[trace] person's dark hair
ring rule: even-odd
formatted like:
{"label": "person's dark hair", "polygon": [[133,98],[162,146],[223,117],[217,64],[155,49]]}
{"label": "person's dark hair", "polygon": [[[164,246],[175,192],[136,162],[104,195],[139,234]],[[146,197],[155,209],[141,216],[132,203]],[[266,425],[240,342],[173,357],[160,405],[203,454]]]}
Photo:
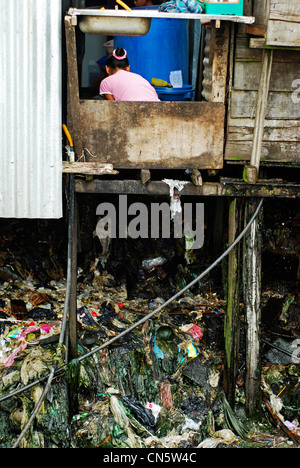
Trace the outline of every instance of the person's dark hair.
{"label": "person's dark hair", "polygon": [[120,47],[116,49],[115,49],[112,54],[107,58],[106,65],[113,69],[119,68],[124,69],[128,66],[129,66],[129,61],[127,57],[127,53],[125,49],[124,49]]}

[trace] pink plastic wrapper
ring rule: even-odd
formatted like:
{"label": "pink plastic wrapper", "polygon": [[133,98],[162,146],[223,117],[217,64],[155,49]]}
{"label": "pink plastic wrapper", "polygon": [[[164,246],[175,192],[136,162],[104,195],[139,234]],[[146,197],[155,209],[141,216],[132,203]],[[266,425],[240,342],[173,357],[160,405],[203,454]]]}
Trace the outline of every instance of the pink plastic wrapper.
{"label": "pink plastic wrapper", "polygon": [[14,350],[14,351],[7,359],[4,363],[5,368],[6,367],[10,367],[14,364],[16,356],[20,353],[20,352],[25,350],[28,344],[27,342],[23,341],[19,347]]}
{"label": "pink plastic wrapper", "polygon": [[201,340],[203,338],[203,334],[201,329],[200,328],[200,327],[195,324],[188,330],[188,333],[195,339]]}
{"label": "pink plastic wrapper", "polygon": [[33,333],[40,330],[44,331],[47,335],[50,332],[53,327],[52,325],[45,324],[40,327],[35,327],[35,326],[27,328],[20,336],[20,338],[25,338],[28,334]]}

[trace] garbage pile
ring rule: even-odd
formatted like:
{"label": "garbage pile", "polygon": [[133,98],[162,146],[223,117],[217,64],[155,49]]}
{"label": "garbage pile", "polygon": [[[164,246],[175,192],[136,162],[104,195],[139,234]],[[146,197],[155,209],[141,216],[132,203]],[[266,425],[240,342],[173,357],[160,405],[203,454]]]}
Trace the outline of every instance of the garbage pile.
{"label": "garbage pile", "polygon": [[[236,412],[232,411],[227,402],[222,389],[224,354],[223,329],[226,303],[219,295],[203,288],[201,293],[186,295],[168,306],[153,319],[123,338],[111,347],[101,351],[100,356],[94,356],[95,366],[101,369],[98,384],[99,393],[80,398],[79,411],[72,424],[73,446],[88,447],[143,447],[186,448],[222,446],[240,447],[247,446],[297,446],[299,442],[299,394],[300,370],[289,355],[289,360],[278,366],[278,358],[270,359],[270,346],[265,344],[262,375],[264,402],[264,422],[258,425],[250,424],[245,415],[244,367],[241,365],[237,388],[237,401]],[[124,285],[115,286],[113,277],[103,272],[99,274],[96,267],[94,282],[89,284],[89,295],[85,286],[79,296],[79,308],[82,324],[81,341],[84,353],[85,339],[90,345],[93,333],[90,327],[94,318],[94,334],[100,337],[101,344],[105,332],[107,339],[117,334],[136,322],[151,310],[165,301],[161,298],[150,299],[144,298],[128,299]],[[277,322],[277,329],[291,329],[294,313],[286,302],[284,310],[289,323]],[[271,413],[267,403],[274,404],[273,391],[277,399],[284,398],[279,413],[278,408]],[[264,295],[264,306],[273,298],[268,290]],[[300,333],[297,323],[288,337],[294,338],[293,333]],[[274,332],[271,326],[267,328],[269,333]],[[241,351],[241,364],[245,359]],[[278,423],[277,416],[282,423],[277,429]],[[294,308],[299,307],[296,298]],[[86,384],[86,389],[93,386]]]}
{"label": "garbage pile", "polygon": [[[300,368],[293,360],[292,348],[287,349],[299,335],[299,295],[287,296],[265,290],[263,296],[263,367],[262,371],[263,417],[259,424],[247,420],[245,413],[243,330],[243,316],[241,316],[241,350],[235,409],[230,408],[223,391],[224,351],[224,322],[226,303],[222,290],[212,286],[209,279],[166,307],[153,318],[105,348],[86,359],[73,361],[66,367],[64,360],[68,355],[67,346],[58,365],[64,370],[54,381],[39,414],[19,447],[130,448],[148,448],[297,447],[300,440],[299,396]],[[0,287],[0,447],[11,447],[26,424],[42,392],[44,384],[40,379],[50,371],[59,337],[67,283],[60,266],[56,279],[46,271],[43,282],[41,270],[35,275],[24,273],[20,261],[16,277],[1,277]],[[167,300],[167,286],[179,288],[180,281],[190,272],[185,265],[178,266],[169,280],[164,260],[160,257],[146,258],[141,263],[135,294],[129,294],[126,281],[119,278],[102,258],[95,258],[87,274],[79,269],[77,305],[79,354],[80,358],[130,327]],[[32,388],[2,401],[4,396],[37,381]],[[15,273],[17,269],[10,267],[10,273]],[[7,267],[2,254],[3,267]],[[17,258],[11,255],[12,263]]]}

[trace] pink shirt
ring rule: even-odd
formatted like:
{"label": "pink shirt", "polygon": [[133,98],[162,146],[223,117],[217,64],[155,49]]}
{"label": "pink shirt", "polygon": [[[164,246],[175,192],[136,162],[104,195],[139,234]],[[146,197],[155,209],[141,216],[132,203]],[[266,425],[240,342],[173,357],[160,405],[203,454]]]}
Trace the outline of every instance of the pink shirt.
{"label": "pink shirt", "polygon": [[109,76],[102,81],[100,85],[100,95],[109,94],[113,95],[116,101],[160,101],[155,90],[146,79],[137,74],[123,70],[119,70],[114,74]]}

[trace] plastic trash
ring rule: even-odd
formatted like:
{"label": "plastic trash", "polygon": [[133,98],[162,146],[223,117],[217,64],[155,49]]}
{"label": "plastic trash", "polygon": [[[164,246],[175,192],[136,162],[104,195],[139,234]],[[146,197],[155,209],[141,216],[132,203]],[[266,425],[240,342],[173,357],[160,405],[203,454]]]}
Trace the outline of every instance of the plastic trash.
{"label": "plastic trash", "polygon": [[196,348],[192,342],[187,348],[187,353],[189,358],[193,358],[192,359],[197,357],[198,356],[198,352]]}
{"label": "plastic trash", "polygon": [[157,344],[156,339],[156,338],[155,336],[153,350],[157,359],[164,359],[164,354]]}
{"label": "plastic trash", "polygon": [[145,269],[149,270],[155,267],[163,265],[167,260],[163,257],[158,257],[151,259],[147,259],[143,260],[142,265]]}
{"label": "plastic trash", "polygon": [[34,321],[45,320],[57,320],[57,316],[55,312],[50,308],[42,307],[36,307],[29,312],[28,317]]}
{"label": "plastic trash", "polygon": [[210,383],[211,387],[216,388],[219,386],[220,377],[220,373],[215,371],[212,371],[209,377],[209,385]]}
{"label": "plastic trash", "polygon": [[85,306],[84,306],[79,309],[78,310],[78,316],[82,323],[85,325],[93,327],[100,327],[99,325],[94,319],[88,310]]}
{"label": "plastic trash", "polygon": [[13,329],[6,335],[6,340],[10,340],[13,339],[17,340],[20,339],[23,329],[23,327],[17,327]]}
{"label": "plastic trash", "polygon": [[162,408],[161,406],[155,403],[151,402],[147,402],[147,405],[146,403],[145,408],[150,410],[152,413],[155,419],[155,422],[157,422],[157,420]]}
{"label": "plastic trash", "polygon": [[180,356],[179,359],[180,364],[181,364],[185,361],[186,355],[190,358],[193,359],[197,357],[198,356],[198,352],[196,348],[193,343],[191,343],[185,348],[187,349],[183,350],[180,348],[178,348],[179,356]]}
{"label": "plastic trash", "polygon": [[212,438],[205,439],[204,441],[199,444],[197,448],[216,448],[219,444],[232,445],[237,439],[235,435],[231,430],[227,429],[223,429],[215,433]]}
{"label": "plastic trash", "polygon": [[28,343],[24,341],[24,342],[21,343],[19,347],[14,350],[12,354],[8,357],[4,363],[3,362],[4,367],[10,367],[14,365],[15,359],[18,355],[20,352],[25,350],[28,344]]}
{"label": "plastic trash", "polygon": [[130,410],[136,419],[142,424],[147,427],[154,427],[156,423],[156,420],[151,410],[147,408],[146,408],[140,403],[132,396],[124,396],[122,400],[125,406],[130,409]]}
{"label": "plastic trash", "polygon": [[169,11],[181,13],[203,13],[203,8],[194,0],[172,0],[161,4],[158,11],[168,12]]}
{"label": "plastic trash", "polygon": [[189,333],[193,338],[193,339],[197,340],[201,340],[203,338],[203,334],[201,329],[200,328],[200,327],[195,324],[188,329],[187,328],[187,333]]}
{"label": "plastic trash", "polygon": [[195,435],[195,432],[191,431],[181,434],[177,434],[175,428],[166,436],[162,438],[158,439],[152,436],[144,440],[145,444],[147,448],[160,448],[164,447],[165,448],[174,449],[184,447],[191,447],[192,440]]}
{"label": "plastic trash", "polygon": [[188,182],[187,181],[183,181],[168,179],[163,179],[163,182],[167,184],[169,186],[170,190],[170,201],[171,219],[174,219],[176,213],[181,213],[182,210],[181,203],[179,196],[174,195],[175,191],[175,187],[180,193],[184,188],[186,184],[187,186]]}
{"label": "plastic trash", "polygon": [[292,431],[296,429],[296,425],[292,423],[289,421],[285,421],[284,424],[288,429]]}
{"label": "plastic trash", "polygon": [[102,324],[105,324],[111,321],[111,319],[116,318],[117,318],[117,315],[113,309],[113,308],[108,302],[104,302],[101,306],[101,309],[99,319]]}

